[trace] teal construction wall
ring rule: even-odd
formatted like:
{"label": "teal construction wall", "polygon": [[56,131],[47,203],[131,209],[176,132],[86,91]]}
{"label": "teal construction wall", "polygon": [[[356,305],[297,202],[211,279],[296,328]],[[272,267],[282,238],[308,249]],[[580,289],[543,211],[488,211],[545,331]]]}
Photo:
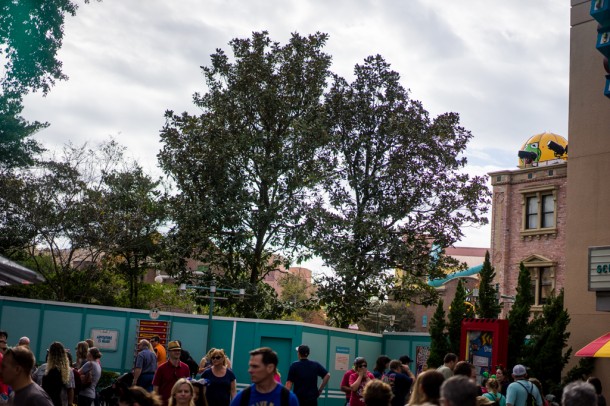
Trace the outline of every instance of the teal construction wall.
{"label": "teal construction wall", "polygon": [[[340,362],[344,353],[348,355],[349,367],[356,356],[365,356],[372,370],[376,358],[383,353],[394,359],[405,354],[416,359],[416,346],[429,346],[430,340],[428,334],[414,333],[387,333],[382,335],[288,321],[276,321],[218,317],[213,317],[211,345],[217,348],[223,348],[232,361],[232,367],[237,379],[238,390],[249,384],[248,366],[249,350],[264,346],[272,347],[278,354],[280,361],[278,368],[284,383],[291,363],[297,360],[296,347],[301,344],[308,344],[311,350],[310,359],[318,361],[330,371],[331,378],[326,391],[319,401],[319,406],[338,406],[344,404],[344,395],[339,389],[344,371]],[[43,362],[48,346],[54,341],[60,341],[73,352],[77,342],[90,337],[91,329],[118,330],[118,349],[114,351],[102,351],[101,363],[105,370],[124,372],[132,370],[138,320],[150,320],[149,312],[144,310],[116,308],[14,298],[0,296],[0,329],[9,332],[9,345],[15,345],[21,336],[28,336],[31,340],[31,348],[38,360]],[[208,316],[162,312],[157,320],[166,320],[170,322],[169,340],[179,339],[197,362],[204,356],[208,330]]]}

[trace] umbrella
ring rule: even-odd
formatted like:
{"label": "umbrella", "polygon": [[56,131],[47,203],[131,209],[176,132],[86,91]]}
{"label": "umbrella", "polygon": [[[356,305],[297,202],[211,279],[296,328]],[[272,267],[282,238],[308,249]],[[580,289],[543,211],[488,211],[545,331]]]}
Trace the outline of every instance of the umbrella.
{"label": "umbrella", "polygon": [[26,284],[44,282],[44,278],[36,272],[18,264],[4,257],[0,256],[0,286],[19,284]]}
{"label": "umbrella", "polygon": [[606,333],[606,334],[598,338],[591,342],[575,353],[576,356],[587,357],[610,357],[610,333]]}

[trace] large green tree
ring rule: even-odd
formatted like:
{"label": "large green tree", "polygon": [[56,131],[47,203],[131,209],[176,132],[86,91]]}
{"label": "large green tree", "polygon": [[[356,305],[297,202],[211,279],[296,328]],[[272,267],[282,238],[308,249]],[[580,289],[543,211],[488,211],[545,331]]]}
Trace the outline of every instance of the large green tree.
{"label": "large green tree", "polygon": [[564,298],[563,288],[557,296],[551,296],[542,309],[542,314],[534,318],[531,323],[531,336],[524,348],[524,363],[533,370],[534,376],[541,381],[545,393],[549,393],[558,389],[561,381],[563,368],[568,362],[572,349],[565,350],[570,333],[566,331],[570,320],[567,310],[563,308]]}
{"label": "large green tree", "polygon": [[429,323],[429,332],[431,340],[430,349],[430,354],[427,362],[429,367],[437,368],[443,364],[444,357],[450,350],[447,332],[446,331],[447,323],[445,317],[444,304],[442,299],[439,299],[434,313]]}
{"label": "large green tree", "polygon": [[531,288],[531,277],[530,272],[521,261],[518,279],[515,300],[508,314],[508,326],[509,330],[508,345],[508,354],[507,361],[509,367],[523,361],[524,350],[526,337],[531,333],[531,327],[529,323],[531,308],[534,302],[534,297]]}
{"label": "large green tree", "polygon": [[457,354],[460,354],[460,348],[462,328],[461,325],[464,318],[473,316],[471,307],[466,303],[467,293],[462,279],[460,277],[457,284],[455,295],[450,305],[448,316],[448,323],[447,327],[450,346],[450,352]]}
{"label": "large green tree", "polygon": [[57,54],[62,45],[65,15],[75,15],[77,6],[72,0],[40,0],[18,1],[5,0],[0,3],[0,59],[5,64],[0,71],[0,170],[31,165],[35,155],[42,150],[42,146],[29,137],[48,124],[37,122],[29,122],[21,116],[23,108],[23,96],[32,91],[41,91],[45,96],[57,80],[63,80],[68,78],[62,71],[62,62],[57,58]]}
{"label": "large green tree", "polygon": [[[318,279],[318,295],[334,325],[344,328],[365,316],[370,298],[406,300],[415,299],[401,294],[402,288],[410,286],[411,276],[430,276],[430,261],[431,241],[440,246],[450,246],[462,236],[462,227],[468,224],[479,224],[487,222],[481,215],[486,211],[489,193],[481,177],[470,178],[462,169],[466,163],[463,153],[472,134],[459,125],[458,114],[447,113],[431,119],[421,103],[410,98],[408,91],[400,84],[400,77],[380,55],[369,57],[354,69],[355,79],[350,83],[336,75],[326,100],[330,136],[329,151],[333,164],[331,173],[325,178],[309,222],[310,247],[336,272]],[[409,283],[403,283],[393,275],[397,268],[404,272]],[[441,255],[436,260],[439,270],[447,267],[447,259]]]}
{"label": "large green tree", "polygon": [[498,292],[493,285],[496,273],[494,269],[491,265],[489,252],[487,250],[482,268],[479,274],[480,281],[478,291],[478,300],[475,305],[476,313],[479,318],[486,318],[497,319],[500,313],[501,309]]}
{"label": "large green tree", "polygon": [[[222,269],[222,276],[228,283],[245,282],[255,286],[271,270],[288,263],[293,255],[298,255],[298,229],[312,200],[311,189],[323,175],[325,159],[322,147],[328,142],[322,97],[329,72],[330,56],[321,51],[328,37],[320,33],[304,37],[294,33],[285,46],[272,41],[266,32],[257,32],[249,39],[235,39],[230,42],[232,57],[219,49],[212,56],[212,65],[203,68],[208,91],[194,96],[195,105],[203,112],[199,115],[166,113],[166,124],[161,132],[162,148],[158,156],[163,169],[175,183],[177,192],[173,200],[175,224],[173,233],[175,240],[184,242],[178,255],[186,254],[202,260],[212,269]],[[257,314],[252,302],[245,301],[244,315]]]}
{"label": "large green tree", "polygon": [[102,174],[102,188],[93,192],[99,212],[95,225],[98,233],[96,243],[103,251],[105,265],[117,271],[125,280],[129,289],[129,306],[139,307],[138,294],[144,273],[156,264],[156,259],[162,249],[162,236],[158,230],[165,224],[167,213],[161,182],[144,173],[138,163],[130,167]]}
{"label": "large green tree", "polygon": [[[117,301],[109,301],[110,297],[119,298],[120,294],[115,271],[119,270],[129,288],[130,305],[136,305],[137,288],[143,271],[150,263],[150,258],[156,252],[160,239],[159,228],[164,217],[163,203],[157,190],[158,183],[143,173],[136,164],[124,166],[123,147],[112,141],[94,148],[67,145],[61,154],[45,158],[30,168],[0,173],[0,252],[9,257],[24,261],[28,266],[42,274],[46,280],[43,288],[35,288],[32,293],[46,299],[79,302],[93,302],[117,305]],[[117,295],[108,295],[108,288],[112,291]],[[108,287],[99,289],[98,284]],[[100,292],[109,298],[100,297]]]}

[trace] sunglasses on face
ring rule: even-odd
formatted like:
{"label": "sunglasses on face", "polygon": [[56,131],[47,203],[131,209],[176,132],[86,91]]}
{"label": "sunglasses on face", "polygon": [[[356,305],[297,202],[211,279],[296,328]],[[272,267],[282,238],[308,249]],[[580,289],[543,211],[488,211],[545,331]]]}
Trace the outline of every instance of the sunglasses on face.
{"label": "sunglasses on face", "polygon": [[220,356],[214,356],[210,358],[213,360],[218,360],[223,358]]}
{"label": "sunglasses on face", "polygon": [[358,368],[363,368],[364,367],[365,368],[369,365],[365,364],[360,365]]}

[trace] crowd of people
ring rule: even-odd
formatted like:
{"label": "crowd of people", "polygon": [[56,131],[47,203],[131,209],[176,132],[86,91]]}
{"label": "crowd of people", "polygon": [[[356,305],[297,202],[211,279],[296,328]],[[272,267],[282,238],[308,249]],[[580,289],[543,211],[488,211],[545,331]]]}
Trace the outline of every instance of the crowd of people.
{"label": "crowd of people", "polygon": [[[231,368],[231,361],[222,349],[211,348],[200,362],[196,363],[178,340],[168,342],[167,349],[162,345],[158,336],[139,340],[132,374],[124,385],[117,385],[113,388],[120,406],[249,406],[264,405],[287,406],[316,406],[331,376],[327,369],[317,361],[309,359],[310,347],[302,344],[296,348],[298,360],[291,364],[283,386],[277,368],[279,361],[277,353],[266,346],[251,351],[248,366],[251,384],[239,393],[236,389],[236,378]],[[412,360],[407,354],[394,360],[384,355],[378,357],[371,372],[365,357],[355,357],[352,367],[342,376],[340,388],[345,394],[345,406],[478,406],[485,405],[506,406],[558,406],[552,395],[544,396],[540,382],[529,375],[527,368],[522,365],[514,365],[510,378],[506,369],[499,367],[491,375],[487,372],[477,377],[475,366],[466,361],[460,361],[456,355],[449,353],[444,358],[442,367],[421,371],[416,377],[410,367]],[[101,353],[91,339],[76,343],[75,356],[59,342],[50,343],[44,363],[37,367],[27,337],[21,337],[13,348],[7,346],[8,334],[0,330],[0,402],[18,406],[97,406],[97,385],[102,374]],[[565,386],[561,401],[562,406],[606,406],[600,380],[591,376],[587,382],[579,381]]]}

